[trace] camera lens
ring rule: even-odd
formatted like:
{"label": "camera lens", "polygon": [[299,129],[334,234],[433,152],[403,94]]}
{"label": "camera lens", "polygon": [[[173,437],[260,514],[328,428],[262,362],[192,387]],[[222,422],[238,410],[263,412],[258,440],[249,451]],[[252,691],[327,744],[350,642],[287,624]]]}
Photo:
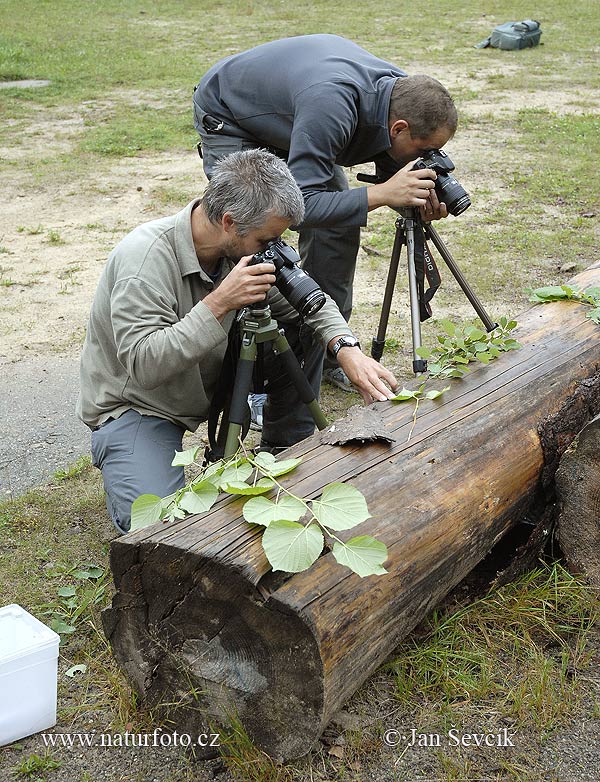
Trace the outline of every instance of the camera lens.
{"label": "camera lens", "polygon": [[280,292],[295,309],[299,312],[302,317],[307,317],[317,312],[324,304],[326,299],[324,294],[316,282],[299,267],[289,268],[284,266],[278,271],[276,285]]}
{"label": "camera lens", "polygon": [[435,183],[435,188],[438,199],[446,204],[449,213],[454,216],[458,216],[468,208],[471,204],[470,198],[468,194],[459,182],[453,176],[438,173]]}

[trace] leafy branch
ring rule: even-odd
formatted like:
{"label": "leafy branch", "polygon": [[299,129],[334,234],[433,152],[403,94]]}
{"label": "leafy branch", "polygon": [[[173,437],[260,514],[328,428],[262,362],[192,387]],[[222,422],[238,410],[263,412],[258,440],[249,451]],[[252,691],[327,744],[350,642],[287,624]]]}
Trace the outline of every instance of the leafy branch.
{"label": "leafy branch", "polygon": [[[242,450],[232,457],[204,466],[199,475],[177,492],[164,498],[148,494],[139,496],[132,505],[131,526],[132,531],[162,520],[166,522],[184,518],[190,514],[208,512],[221,492],[248,497],[243,507],[243,517],[250,523],[263,526],[262,545],[272,569],[294,573],[308,569],[321,555],[327,538],[332,541],[331,550],[337,562],[348,567],[360,576],[381,575],[387,572],[382,566],[387,557],[387,547],[369,535],[358,536],[344,542],[333,533],[350,529],[370,517],[365,498],[359,490],[348,484],[336,482],[325,486],[319,499],[306,501],[286,489],[277,479],[293,471],[301,462],[300,457],[278,461],[272,454],[264,452],[254,455]],[[199,447],[176,453],[172,466],[184,466],[194,463]],[[262,496],[274,491],[275,495],[272,499]]]}
{"label": "leafy branch", "polygon": [[588,305],[592,307],[590,311],[586,313],[586,317],[591,319],[595,323],[600,325],[600,287],[593,287],[583,290],[575,286],[564,285],[550,286],[526,290],[529,294],[529,301],[536,303],[546,303],[559,300],[571,300]]}
{"label": "leafy branch", "polygon": [[411,438],[416,422],[419,403],[422,398],[433,400],[437,399],[451,387],[447,386],[440,390],[431,390],[425,393],[425,386],[429,379],[462,378],[469,371],[468,364],[475,361],[487,364],[503,352],[520,348],[520,343],[512,337],[511,332],[518,326],[516,321],[502,317],[497,327],[490,334],[470,325],[460,327],[447,320],[440,321],[445,334],[437,335],[437,345],[431,349],[420,347],[415,351],[420,357],[428,360],[428,378],[415,390],[404,388],[390,400],[401,402],[414,400],[413,422],[407,440]]}
{"label": "leafy branch", "polygon": [[467,364],[476,361],[487,364],[504,352],[520,348],[520,343],[512,337],[511,332],[518,326],[516,321],[501,317],[497,327],[490,334],[470,325],[460,327],[447,320],[442,320],[440,324],[445,333],[437,336],[438,345],[431,349],[420,347],[416,351],[419,356],[428,360],[428,372],[430,378],[462,378],[468,371]]}

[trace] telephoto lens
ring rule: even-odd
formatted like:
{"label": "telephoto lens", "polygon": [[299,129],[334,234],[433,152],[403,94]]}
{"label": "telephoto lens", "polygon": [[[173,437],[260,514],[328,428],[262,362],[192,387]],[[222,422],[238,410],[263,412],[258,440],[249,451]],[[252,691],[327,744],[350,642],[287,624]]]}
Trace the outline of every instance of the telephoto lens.
{"label": "telephoto lens", "polygon": [[275,266],[276,286],[289,303],[304,318],[311,316],[323,306],[326,300],[325,295],[316,282],[299,267],[298,263],[300,259],[294,249],[279,239],[269,243],[266,250],[253,256],[251,264],[264,263],[271,263]]}

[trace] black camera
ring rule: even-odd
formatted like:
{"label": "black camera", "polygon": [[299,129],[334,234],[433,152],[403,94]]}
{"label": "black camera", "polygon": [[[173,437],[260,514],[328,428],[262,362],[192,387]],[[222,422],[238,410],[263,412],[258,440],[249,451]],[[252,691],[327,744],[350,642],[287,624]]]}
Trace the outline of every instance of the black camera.
{"label": "black camera", "polygon": [[316,282],[299,267],[300,258],[294,249],[280,239],[268,243],[266,250],[253,256],[250,265],[261,263],[271,263],[275,266],[276,286],[292,307],[296,309],[302,317],[307,317],[317,312],[324,304],[326,300],[325,295]]}
{"label": "black camera", "polygon": [[437,175],[435,182],[435,190],[439,201],[445,203],[450,214],[457,216],[466,210],[471,204],[469,195],[455,177],[449,174],[454,171],[455,167],[448,155],[442,149],[431,149],[424,153],[421,160],[416,161],[412,169],[433,169]]}

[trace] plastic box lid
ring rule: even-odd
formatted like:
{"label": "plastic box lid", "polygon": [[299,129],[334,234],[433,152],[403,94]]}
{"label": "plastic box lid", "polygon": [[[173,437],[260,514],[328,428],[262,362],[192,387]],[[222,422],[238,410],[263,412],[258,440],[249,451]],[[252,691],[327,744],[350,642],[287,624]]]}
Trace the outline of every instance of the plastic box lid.
{"label": "plastic box lid", "polygon": [[11,661],[55,644],[58,648],[60,636],[17,604],[11,604],[0,609],[0,666]]}

